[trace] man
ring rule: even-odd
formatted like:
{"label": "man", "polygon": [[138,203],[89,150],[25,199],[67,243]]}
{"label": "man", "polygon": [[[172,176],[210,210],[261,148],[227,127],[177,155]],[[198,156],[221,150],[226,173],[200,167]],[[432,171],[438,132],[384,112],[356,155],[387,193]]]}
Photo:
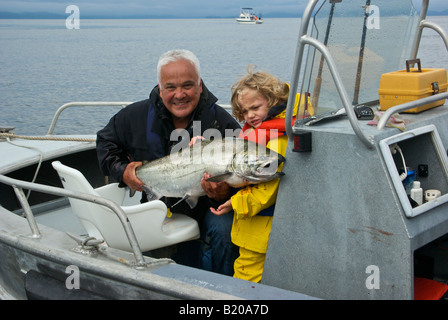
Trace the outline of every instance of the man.
{"label": "man", "polygon": [[[157,68],[158,84],[151,92],[148,99],[134,103],[119,111],[97,135],[97,151],[100,167],[104,174],[113,178],[123,187],[126,185],[133,190],[142,191],[142,182],[136,177],[135,170],[146,160],[151,161],[169,154],[171,150],[177,143],[186,141],[171,141],[171,132],[182,129],[189,133],[189,137],[193,138],[193,123],[197,127],[200,122],[200,133],[195,131],[195,135],[202,135],[206,129],[218,129],[224,137],[226,129],[240,129],[239,124],[229,113],[216,104],[217,99],[205,86],[200,76],[200,67],[198,59],[192,52],[185,50],[173,50],[161,55]],[[215,217],[209,210],[210,206],[216,206],[228,198],[230,191],[228,185],[207,182],[205,174],[201,184],[207,195],[201,198],[196,207],[191,208],[183,201],[176,205],[179,199],[163,199],[172,212],[185,213],[198,221],[201,231],[201,239],[210,246],[205,256],[198,246],[198,242],[190,242],[179,244],[177,257],[172,257],[179,263],[201,268],[233,276],[233,262],[237,254],[235,247],[231,242],[230,237],[232,218]],[[147,201],[144,193],[142,201]]]}

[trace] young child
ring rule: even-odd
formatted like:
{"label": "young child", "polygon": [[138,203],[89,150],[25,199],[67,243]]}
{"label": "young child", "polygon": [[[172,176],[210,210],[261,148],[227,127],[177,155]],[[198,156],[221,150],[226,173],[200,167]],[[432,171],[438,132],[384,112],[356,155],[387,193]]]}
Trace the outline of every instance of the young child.
{"label": "young child", "polygon": [[[239,256],[236,260],[234,266],[235,271],[234,277],[256,282],[261,281],[267,248],[273,217],[274,209],[279,183],[279,179],[268,182],[254,185],[249,185],[241,189],[226,202],[216,209],[210,208],[215,215],[222,215],[234,210],[234,216],[231,234],[232,242],[239,247]],[[281,81],[275,77],[265,72],[254,72],[252,68],[248,68],[248,74],[232,86],[232,95],[231,102],[233,114],[237,120],[245,122],[239,138],[248,139],[264,145],[280,154],[285,155],[288,140],[285,131],[285,119],[286,107],[289,91],[289,85]]]}

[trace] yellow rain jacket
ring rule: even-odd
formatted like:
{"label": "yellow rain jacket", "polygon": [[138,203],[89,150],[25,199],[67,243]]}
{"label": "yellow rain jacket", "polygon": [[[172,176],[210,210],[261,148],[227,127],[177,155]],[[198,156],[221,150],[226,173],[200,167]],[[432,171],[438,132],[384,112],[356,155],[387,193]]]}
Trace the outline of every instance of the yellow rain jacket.
{"label": "yellow rain jacket", "polygon": [[[232,225],[231,238],[233,243],[238,246],[246,249],[261,253],[266,253],[273,217],[273,215],[257,215],[263,211],[268,211],[272,214],[277,195],[280,178],[269,182],[254,185],[250,185],[238,191],[235,195],[231,197],[231,201],[234,212],[233,227]],[[287,135],[271,140],[267,143],[267,147],[285,156],[287,143]],[[283,164],[278,168],[281,171]]]}
{"label": "yellow rain jacket", "polygon": [[[280,178],[269,182],[254,185],[250,185],[238,191],[231,199],[232,207],[234,211],[234,217],[231,235],[232,242],[236,245],[242,248],[260,253],[266,253],[273,217],[274,207],[276,200]],[[288,139],[285,132],[285,105],[270,108],[274,113],[283,110],[271,119],[264,121],[260,127],[255,129],[246,124],[243,128],[240,137],[254,141],[260,144],[264,144],[270,149],[284,156],[286,152],[287,144]],[[296,116],[297,110],[298,99],[296,99],[296,104],[293,116]],[[278,171],[282,170],[283,164],[279,166]]]}

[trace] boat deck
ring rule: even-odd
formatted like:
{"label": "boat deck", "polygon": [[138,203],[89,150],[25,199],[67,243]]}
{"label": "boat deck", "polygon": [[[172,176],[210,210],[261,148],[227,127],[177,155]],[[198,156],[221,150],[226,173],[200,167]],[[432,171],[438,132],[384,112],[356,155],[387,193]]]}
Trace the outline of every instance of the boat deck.
{"label": "boat deck", "polygon": [[72,211],[70,206],[67,201],[67,206],[64,206],[50,210],[44,213],[46,214],[37,215],[35,218],[37,223],[42,224],[55,229],[65,232],[69,232],[76,235],[87,235],[86,231],[82,225],[79,220]]}
{"label": "boat deck", "polygon": [[[39,160],[42,155],[42,160],[51,159],[59,155],[74,154],[86,150],[95,149],[95,143],[91,141],[97,138],[95,135],[81,135],[79,136],[72,136],[68,137],[64,136],[53,137],[47,136],[39,137],[33,137],[33,139],[27,139],[17,138],[12,139],[10,143],[0,143],[0,154],[8,154],[8,157],[4,157],[0,165],[0,173],[5,174],[35,163],[39,161]],[[84,142],[81,140],[87,140]]]}

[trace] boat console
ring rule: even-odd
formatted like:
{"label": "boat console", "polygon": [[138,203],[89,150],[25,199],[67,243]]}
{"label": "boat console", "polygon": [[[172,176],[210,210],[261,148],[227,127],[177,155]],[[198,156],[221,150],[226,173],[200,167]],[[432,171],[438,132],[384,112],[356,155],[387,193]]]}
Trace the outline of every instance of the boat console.
{"label": "boat console", "polygon": [[[381,75],[404,68],[406,60],[417,58],[421,30],[429,25],[425,19],[429,1],[423,1],[420,15],[407,1],[366,1],[364,8],[359,6],[359,1],[317,1],[310,1],[303,16],[291,86],[304,96],[309,93],[315,114],[296,121],[288,128],[289,144],[278,195],[262,282],[268,284],[326,299],[413,299],[418,277],[444,283],[448,281],[448,137],[448,105],[443,105],[418,113],[405,113],[410,109],[439,100],[443,103],[448,96],[446,90],[382,111],[378,97]],[[295,91],[291,90],[286,122],[290,124]],[[299,148],[305,132],[310,136],[310,148],[303,150]],[[438,27],[431,25],[440,35],[448,50],[447,37]],[[368,111],[363,118],[355,111],[361,106]]]}

